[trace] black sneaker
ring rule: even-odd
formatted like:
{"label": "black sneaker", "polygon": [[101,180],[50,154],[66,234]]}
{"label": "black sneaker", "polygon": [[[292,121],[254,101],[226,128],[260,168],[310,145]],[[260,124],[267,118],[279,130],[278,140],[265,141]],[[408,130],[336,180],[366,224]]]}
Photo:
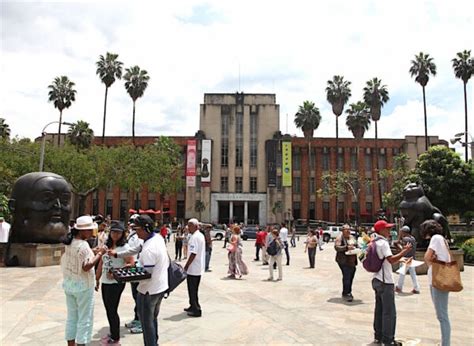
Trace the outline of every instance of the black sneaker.
{"label": "black sneaker", "polygon": [[188,316],[193,317],[200,317],[202,316],[202,312],[200,311],[189,311],[187,314]]}
{"label": "black sneaker", "polygon": [[182,309],[186,312],[190,312],[192,310],[191,307],[186,308]]}
{"label": "black sneaker", "polygon": [[401,346],[403,345],[402,342],[400,342],[395,340],[389,343],[383,343],[384,346]]}
{"label": "black sneaker", "polygon": [[380,345],[381,343],[382,342],[378,339],[374,339],[371,344],[374,345]]}

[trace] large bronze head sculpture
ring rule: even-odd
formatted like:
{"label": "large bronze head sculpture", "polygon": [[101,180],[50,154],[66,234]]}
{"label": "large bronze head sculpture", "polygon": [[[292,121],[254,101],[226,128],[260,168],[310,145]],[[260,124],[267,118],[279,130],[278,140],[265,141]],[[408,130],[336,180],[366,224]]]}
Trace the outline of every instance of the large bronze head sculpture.
{"label": "large bronze head sculpture", "polygon": [[49,172],[36,172],[23,175],[14,184],[9,205],[13,218],[11,237],[11,242],[22,243],[60,243],[60,238],[67,234],[70,214],[71,189],[69,185],[63,177]]}

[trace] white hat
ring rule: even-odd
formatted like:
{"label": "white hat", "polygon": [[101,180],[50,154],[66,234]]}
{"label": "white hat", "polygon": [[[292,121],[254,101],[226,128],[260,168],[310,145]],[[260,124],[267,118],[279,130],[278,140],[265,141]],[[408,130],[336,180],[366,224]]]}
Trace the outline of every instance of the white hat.
{"label": "white hat", "polygon": [[188,220],[188,223],[194,224],[196,226],[200,225],[199,224],[199,222],[197,218],[192,218]]}
{"label": "white hat", "polygon": [[91,216],[87,215],[79,217],[78,217],[74,226],[75,229],[80,230],[92,230],[97,228],[98,227],[97,223],[94,222]]}

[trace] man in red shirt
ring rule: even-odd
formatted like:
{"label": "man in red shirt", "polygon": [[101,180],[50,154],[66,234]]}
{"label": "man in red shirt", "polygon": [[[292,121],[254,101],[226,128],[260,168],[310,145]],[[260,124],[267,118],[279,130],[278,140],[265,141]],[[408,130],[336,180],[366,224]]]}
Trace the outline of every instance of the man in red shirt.
{"label": "man in red shirt", "polygon": [[166,243],[168,232],[168,230],[165,224],[163,224],[160,230],[160,233],[161,235],[164,239],[165,243]]}
{"label": "man in red shirt", "polygon": [[265,243],[266,232],[262,231],[264,230],[259,230],[257,225],[258,232],[257,230],[256,236],[256,240],[255,244],[256,250],[256,259],[255,257],[254,261],[259,261],[259,253],[261,248],[264,247]]}

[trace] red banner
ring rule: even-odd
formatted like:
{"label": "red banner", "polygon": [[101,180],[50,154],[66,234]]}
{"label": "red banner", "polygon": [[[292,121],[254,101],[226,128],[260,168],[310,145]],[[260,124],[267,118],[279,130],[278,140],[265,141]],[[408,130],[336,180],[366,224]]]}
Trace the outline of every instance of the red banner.
{"label": "red banner", "polygon": [[192,139],[191,139],[187,141],[187,149],[186,172],[186,186],[189,187],[195,187],[196,183],[196,140]]}

